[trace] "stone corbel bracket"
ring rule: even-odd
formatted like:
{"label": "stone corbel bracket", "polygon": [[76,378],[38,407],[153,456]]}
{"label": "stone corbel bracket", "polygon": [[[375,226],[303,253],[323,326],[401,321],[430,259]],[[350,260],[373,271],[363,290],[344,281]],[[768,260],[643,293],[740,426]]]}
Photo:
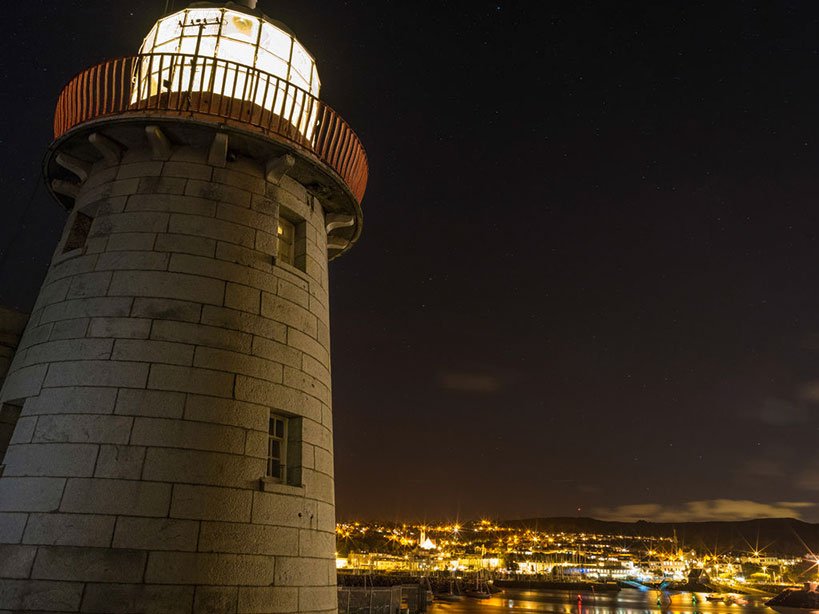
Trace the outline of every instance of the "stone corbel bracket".
{"label": "stone corbel bracket", "polygon": [[167,160],[171,157],[172,151],[172,145],[163,131],[159,126],[153,125],[145,126],[145,133],[152,151],[154,160]]}
{"label": "stone corbel bracket", "polygon": [[344,214],[328,214],[326,217],[326,230],[329,236],[334,231],[338,229],[347,228],[351,227],[355,225],[355,216]]}
{"label": "stone corbel bracket", "polygon": [[209,150],[208,163],[213,166],[223,168],[227,166],[229,150],[229,135],[225,133],[217,133],[214,138]]}
{"label": "stone corbel bracket", "polygon": [[272,158],[266,163],[265,174],[266,180],[271,183],[279,184],[283,178],[287,175],[294,166],[296,161],[294,156],[290,154],[286,154],[281,156]]}
{"label": "stone corbel bracket", "polygon": [[124,148],[119,144],[100,133],[92,133],[88,138],[88,140],[102,156],[108,166],[113,166],[119,164],[122,158]]}
{"label": "stone corbel bracket", "polygon": [[336,230],[353,227],[356,222],[355,216],[344,214],[333,213],[327,215],[325,220],[328,237],[327,243],[328,251],[342,251],[349,246],[350,240],[341,236],[331,234]]}
{"label": "stone corbel bracket", "polygon": [[83,183],[87,180],[91,172],[92,165],[87,162],[70,155],[61,152],[54,157],[57,164],[78,178],[77,182],[58,179],[54,179],[51,183],[52,188],[55,192],[76,200]]}

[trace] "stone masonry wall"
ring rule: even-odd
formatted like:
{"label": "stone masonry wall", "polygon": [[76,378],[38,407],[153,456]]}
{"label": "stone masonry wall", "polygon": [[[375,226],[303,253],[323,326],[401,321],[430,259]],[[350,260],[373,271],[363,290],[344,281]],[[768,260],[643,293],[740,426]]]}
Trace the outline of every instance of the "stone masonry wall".
{"label": "stone masonry wall", "polygon": [[[286,177],[277,185],[265,182],[262,162],[241,159],[222,168],[207,164],[207,150],[176,148],[168,161],[154,161],[148,149],[127,152],[119,166],[96,164],[74,207],[94,218],[85,247],[64,254],[59,246],[0,396],[23,406],[0,479],[0,611],[115,612],[332,612],[336,611],[335,532],[326,236],[322,206],[301,185]],[[296,485],[259,481],[265,474],[269,410],[290,417],[301,458]],[[294,221],[301,220],[296,265],[273,264],[278,211]]]}

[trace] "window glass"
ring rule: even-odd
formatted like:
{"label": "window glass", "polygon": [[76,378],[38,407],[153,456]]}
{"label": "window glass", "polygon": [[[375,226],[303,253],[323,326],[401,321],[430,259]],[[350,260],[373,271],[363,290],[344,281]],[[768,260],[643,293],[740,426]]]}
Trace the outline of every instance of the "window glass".
{"label": "window glass", "polygon": [[149,33],[144,42],[142,48],[142,52],[149,52],[153,50],[155,43],[157,31],[157,26],[155,25]]}
{"label": "window glass", "polygon": [[172,16],[159,22],[159,26],[156,41],[156,45],[163,45],[181,36],[181,28],[178,17]]}
{"label": "window glass", "polygon": [[245,15],[228,11],[225,15],[225,20],[222,35],[233,39],[252,43],[255,47],[259,33],[259,20],[255,18]]}
{"label": "window glass", "polygon": [[3,404],[0,408],[0,464],[2,464],[7,450],[13,435],[14,430],[20,416],[22,408],[20,406],[12,404]]}
{"label": "window glass", "polygon": [[297,87],[305,90],[309,90],[309,82],[303,77],[299,73],[293,72],[290,77],[290,82]]}
{"label": "window glass", "polygon": [[267,51],[275,55],[286,62],[289,62],[292,41],[291,37],[274,26],[268,23],[263,23],[260,46]]}
{"label": "window glass", "polygon": [[179,49],[180,53],[193,55],[196,51],[197,45],[197,37],[193,36],[187,36],[182,38],[180,47]]}
{"label": "window glass", "polygon": [[282,481],[286,481],[287,428],[287,419],[271,413],[269,420],[267,466],[267,476],[278,479]]}
{"label": "window glass", "polygon": [[92,217],[79,211],[74,214],[74,218],[64,244],[63,253],[78,249],[85,247],[93,221]]}
{"label": "window glass", "polygon": [[215,36],[203,36],[200,42],[199,56],[203,56],[207,58],[211,57],[215,57],[216,53],[217,37]]}
{"label": "window glass", "polygon": [[277,233],[278,233],[278,239],[277,260],[293,266],[294,260],[295,234],[295,228],[294,224],[282,218],[279,221]]}
{"label": "window glass", "polygon": [[260,70],[268,73],[272,75],[283,79],[287,79],[287,65],[286,61],[273,54],[268,52],[262,48],[259,51],[256,67]]}
{"label": "window glass", "polygon": [[240,42],[235,40],[223,38],[220,43],[218,53],[219,58],[252,67],[255,61],[255,47],[247,42]]}
{"label": "window glass", "polygon": [[301,45],[297,43],[293,46],[292,70],[299,78],[299,84],[294,80],[292,81],[301,87],[308,87],[313,64],[311,59]]}
{"label": "window glass", "polygon": [[219,28],[223,15],[223,11],[219,9],[196,9],[187,11],[187,16],[185,22],[186,29],[186,34],[196,33],[200,25],[203,26],[203,35],[218,35]]}
{"label": "window glass", "polygon": [[317,69],[314,62],[312,71],[311,94],[316,97],[320,96],[319,95],[320,87],[320,81]]}
{"label": "window glass", "polygon": [[179,47],[180,39],[176,38],[161,44],[157,45],[154,50],[155,53],[176,53]]}

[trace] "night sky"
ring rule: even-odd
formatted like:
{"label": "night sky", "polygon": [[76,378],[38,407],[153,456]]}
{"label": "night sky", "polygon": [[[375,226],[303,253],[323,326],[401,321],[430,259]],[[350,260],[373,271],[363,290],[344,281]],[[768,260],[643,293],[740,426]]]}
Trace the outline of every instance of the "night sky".
{"label": "night sky", "polygon": [[[567,515],[660,519],[740,518],[761,515],[819,517],[819,385],[819,7],[815,3],[454,1],[260,0],[260,8],[289,25],[318,60],[323,98],[355,128],[368,152],[371,171],[362,241],[331,267],[337,516],[390,520]],[[52,105],[71,75],[102,59],[134,53],[164,7],[165,0],[29,0],[6,3],[0,50],[0,194],[1,302],[30,310],[66,216],[41,187],[40,164],[51,137]]]}

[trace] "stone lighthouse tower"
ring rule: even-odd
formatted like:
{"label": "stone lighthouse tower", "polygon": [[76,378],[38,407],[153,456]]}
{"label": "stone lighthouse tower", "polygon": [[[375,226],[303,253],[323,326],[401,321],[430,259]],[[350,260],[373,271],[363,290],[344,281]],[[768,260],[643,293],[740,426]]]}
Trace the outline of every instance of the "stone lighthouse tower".
{"label": "stone lighthouse tower", "polygon": [[198,3],[160,19],[146,37],[139,54],[102,63],[78,74],[63,90],[56,109],[55,138],[44,163],[47,186],[71,215],[0,394],[4,410],[17,421],[7,448],[0,445],[0,612],[210,613],[329,612],[336,611],[335,536],[328,282],[328,261],[350,249],[362,231],[361,201],[367,181],[367,159],[358,139],[343,119],[319,99],[320,81],[316,62],[286,26],[265,16],[252,0]]}

